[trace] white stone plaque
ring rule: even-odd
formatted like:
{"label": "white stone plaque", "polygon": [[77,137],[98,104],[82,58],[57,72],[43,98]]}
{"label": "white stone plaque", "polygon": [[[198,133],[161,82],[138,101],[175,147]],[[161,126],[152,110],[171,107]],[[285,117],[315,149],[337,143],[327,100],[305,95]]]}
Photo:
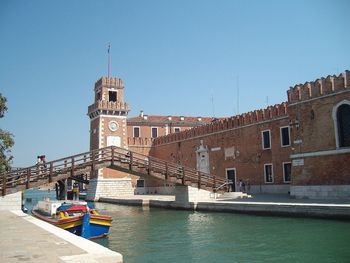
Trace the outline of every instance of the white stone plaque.
{"label": "white stone plaque", "polygon": [[226,148],[224,149],[225,153],[225,160],[229,158],[235,158],[235,147],[229,147],[231,148]]}
{"label": "white stone plaque", "polygon": [[303,166],[304,164],[304,159],[296,159],[292,161],[292,165],[295,166]]}
{"label": "white stone plaque", "polygon": [[118,136],[107,136],[107,147],[110,146],[115,146],[120,147],[121,145],[121,138]]}

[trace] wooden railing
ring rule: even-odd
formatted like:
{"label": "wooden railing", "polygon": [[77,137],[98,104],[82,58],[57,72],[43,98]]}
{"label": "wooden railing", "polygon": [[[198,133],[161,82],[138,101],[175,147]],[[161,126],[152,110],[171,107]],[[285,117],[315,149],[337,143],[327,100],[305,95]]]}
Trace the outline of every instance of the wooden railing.
{"label": "wooden railing", "polygon": [[68,178],[75,175],[92,171],[106,167],[141,176],[150,176],[177,184],[186,185],[190,185],[214,191],[221,185],[225,183],[225,179],[217,178],[213,175],[200,172],[194,169],[169,162],[153,157],[144,155],[114,146],[111,146],[79,154],[37,165],[8,172],[1,174],[0,189],[2,196],[26,189]]}

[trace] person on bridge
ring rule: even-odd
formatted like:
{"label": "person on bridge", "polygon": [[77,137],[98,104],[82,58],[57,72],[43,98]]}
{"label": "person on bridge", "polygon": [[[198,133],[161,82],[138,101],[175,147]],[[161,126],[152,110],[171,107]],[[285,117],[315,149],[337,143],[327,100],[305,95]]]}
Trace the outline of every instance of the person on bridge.
{"label": "person on bridge", "polygon": [[73,192],[73,200],[74,200],[78,201],[79,199],[79,186],[77,182],[76,181],[73,185],[73,190],[72,188]]}

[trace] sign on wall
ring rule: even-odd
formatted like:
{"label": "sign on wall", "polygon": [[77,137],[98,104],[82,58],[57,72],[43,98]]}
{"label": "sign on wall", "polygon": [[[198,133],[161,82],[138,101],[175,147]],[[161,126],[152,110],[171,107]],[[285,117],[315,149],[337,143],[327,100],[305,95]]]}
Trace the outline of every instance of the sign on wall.
{"label": "sign on wall", "polygon": [[303,166],[304,164],[304,159],[295,159],[292,161],[292,165],[295,166]]}

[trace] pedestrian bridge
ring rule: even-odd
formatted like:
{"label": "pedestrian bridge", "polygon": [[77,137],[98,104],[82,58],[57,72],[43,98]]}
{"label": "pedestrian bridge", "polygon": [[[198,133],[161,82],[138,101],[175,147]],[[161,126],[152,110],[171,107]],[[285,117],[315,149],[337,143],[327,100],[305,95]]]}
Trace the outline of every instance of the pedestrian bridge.
{"label": "pedestrian bridge", "polygon": [[36,165],[4,173],[1,176],[0,191],[3,196],[25,190],[30,188],[37,187],[50,183],[55,182],[86,173],[89,173],[92,179],[94,171],[105,167],[140,176],[149,176],[172,183],[177,185],[190,186],[213,192],[222,191],[227,189],[227,181],[210,174],[200,172],[194,169],[149,156],[144,155],[121,148],[113,146],[103,148],[94,150],[48,162],[44,164]]}

